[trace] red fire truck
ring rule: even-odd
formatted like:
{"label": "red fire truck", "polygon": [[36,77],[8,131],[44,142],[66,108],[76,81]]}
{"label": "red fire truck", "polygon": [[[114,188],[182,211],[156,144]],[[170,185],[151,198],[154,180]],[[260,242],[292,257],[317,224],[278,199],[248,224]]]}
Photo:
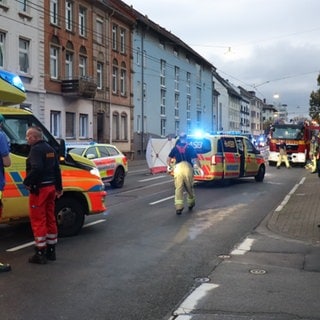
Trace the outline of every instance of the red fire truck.
{"label": "red fire truck", "polygon": [[272,166],[276,165],[278,159],[279,153],[279,149],[280,141],[284,140],[287,146],[287,152],[288,158],[292,165],[305,165],[309,158],[309,154],[310,142],[312,135],[319,135],[320,126],[310,124],[309,122],[305,121],[304,123],[296,124],[276,124],[272,125],[270,132],[271,136],[269,143],[269,152],[268,163]]}

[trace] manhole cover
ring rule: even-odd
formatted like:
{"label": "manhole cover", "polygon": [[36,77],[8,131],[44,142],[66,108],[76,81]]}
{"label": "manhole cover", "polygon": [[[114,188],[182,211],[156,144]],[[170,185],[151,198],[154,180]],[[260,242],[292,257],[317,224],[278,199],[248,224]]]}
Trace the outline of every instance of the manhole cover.
{"label": "manhole cover", "polygon": [[252,274],[259,275],[263,275],[267,273],[267,271],[262,269],[251,269],[249,272]]}
{"label": "manhole cover", "polygon": [[194,279],[196,280],[194,281],[202,283],[210,282],[210,278],[206,277],[199,277]]}

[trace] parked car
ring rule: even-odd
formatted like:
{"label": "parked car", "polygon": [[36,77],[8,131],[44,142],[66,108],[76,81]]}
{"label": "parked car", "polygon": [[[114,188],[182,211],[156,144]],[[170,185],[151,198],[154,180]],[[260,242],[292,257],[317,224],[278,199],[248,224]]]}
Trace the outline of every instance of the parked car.
{"label": "parked car", "polygon": [[100,173],[102,181],[104,182],[104,184],[110,183],[111,186],[115,188],[122,188],[124,184],[125,177],[128,171],[128,163],[127,158],[116,146],[108,144],[104,144],[94,143],[95,144],[79,145],[67,145],[67,151],[70,153],[77,154],[93,161],[96,165]]}

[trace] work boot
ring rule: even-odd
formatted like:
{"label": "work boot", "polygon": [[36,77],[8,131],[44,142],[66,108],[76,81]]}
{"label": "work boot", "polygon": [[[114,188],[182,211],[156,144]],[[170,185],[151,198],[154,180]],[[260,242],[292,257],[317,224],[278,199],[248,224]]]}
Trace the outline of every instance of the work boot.
{"label": "work boot", "polygon": [[55,245],[48,245],[47,248],[46,252],[46,256],[47,260],[54,261],[56,260],[56,258]]}
{"label": "work boot", "polygon": [[29,261],[30,263],[41,264],[46,264],[47,262],[46,254],[45,249],[46,248],[38,249],[40,248],[35,248],[35,253],[31,258],[30,256]]}
{"label": "work boot", "polygon": [[11,270],[11,266],[10,265],[5,263],[4,265],[4,263],[0,263],[0,272],[7,272]]}

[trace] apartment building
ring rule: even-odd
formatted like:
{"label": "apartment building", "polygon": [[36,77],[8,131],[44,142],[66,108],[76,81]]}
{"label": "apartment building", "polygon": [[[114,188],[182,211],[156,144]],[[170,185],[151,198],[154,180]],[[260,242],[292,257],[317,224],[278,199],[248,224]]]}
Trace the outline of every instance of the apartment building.
{"label": "apartment building", "polygon": [[214,124],[213,114],[215,109],[213,100],[214,92],[212,77],[212,73],[215,67],[194,51],[181,40],[143,15],[132,9],[136,17],[136,26],[133,32],[133,82],[134,104],[134,144],[137,156],[143,156],[149,137],[166,137],[175,136],[182,131],[191,133],[198,128],[208,133],[213,130]]}
{"label": "apartment building", "polygon": [[30,108],[44,123],[45,119],[45,101],[44,78],[44,10],[43,12],[44,0],[39,0],[32,4],[26,1],[0,0],[0,68],[10,71],[19,75],[21,78],[28,93],[27,99],[22,106]]}

